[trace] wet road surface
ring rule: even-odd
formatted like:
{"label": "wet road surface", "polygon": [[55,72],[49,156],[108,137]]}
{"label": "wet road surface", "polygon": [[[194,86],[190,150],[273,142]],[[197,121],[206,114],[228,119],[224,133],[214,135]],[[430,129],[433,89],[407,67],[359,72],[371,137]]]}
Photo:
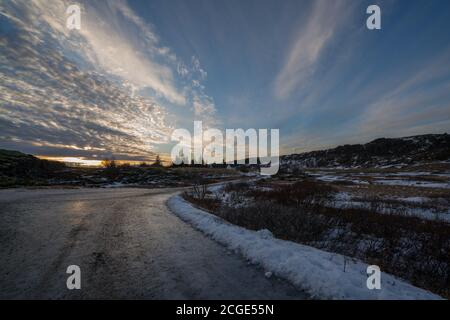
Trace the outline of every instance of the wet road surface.
{"label": "wet road surface", "polygon": [[[115,189],[31,189],[0,190],[0,299],[299,299],[306,298],[305,294],[284,281],[274,277],[267,279],[264,275],[264,270],[249,264],[241,257],[232,253],[176,217],[166,206],[167,199],[178,191],[174,189],[144,189],[119,188]],[[68,265],[78,265],[81,269],[81,290],[67,290],[66,281],[69,276],[66,272]]]}

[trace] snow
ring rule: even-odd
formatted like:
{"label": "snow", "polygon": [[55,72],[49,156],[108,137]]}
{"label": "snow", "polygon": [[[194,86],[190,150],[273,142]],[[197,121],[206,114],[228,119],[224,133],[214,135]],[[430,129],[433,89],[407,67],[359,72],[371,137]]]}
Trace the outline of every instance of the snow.
{"label": "snow", "polygon": [[366,181],[365,181],[358,179],[350,179],[346,177],[329,175],[325,175],[311,174],[311,176],[314,176],[316,180],[319,180],[325,182],[351,182],[355,184],[370,184]]}
{"label": "snow", "polygon": [[[376,211],[381,214],[396,214],[396,211],[409,216],[434,221],[438,221],[450,223],[450,210],[447,209],[443,211],[436,208],[433,210],[432,208],[412,207],[406,206],[399,204],[394,208],[384,205],[380,202],[380,209]],[[353,200],[350,194],[346,192],[339,192],[334,195],[334,200],[326,204],[329,206],[335,208],[343,208],[341,209],[350,208],[374,210],[373,209],[370,202]],[[390,198],[393,200],[398,200],[407,202],[412,204],[425,203],[431,198],[421,197],[408,197],[406,198]],[[384,200],[390,200],[388,197]]]}
{"label": "snow", "polygon": [[352,198],[350,194],[346,192],[339,192],[335,194],[335,201],[342,202],[347,202],[352,200]]}
{"label": "snow", "polygon": [[[450,223],[450,211],[441,211],[423,208],[418,207],[416,208],[411,208],[406,206],[402,206],[398,205],[396,209],[392,209],[388,207],[382,207],[382,209],[377,211],[377,213],[382,214],[395,214],[398,209],[402,209],[401,214],[406,214],[407,216],[419,218],[426,220],[442,222]],[[367,202],[357,201],[336,201],[329,205],[333,207],[345,209],[345,208],[366,209],[371,209],[371,205]]]}
{"label": "snow", "polygon": [[314,298],[331,299],[442,299],[439,296],[427,291],[413,286],[389,274],[381,273],[381,290],[369,290],[366,285],[368,265],[363,262],[303,245],[278,239],[272,237],[270,232],[264,231],[255,232],[228,223],[216,216],[195,208],[178,195],[168,199],[168,206],[179,217],[218,242],[228,247],[228,249],[241,254],[252,263],[262,266],[266,272],[287,280],[308,293]]}
{"label": "snow", "polygon": [[394,176],[428,176],[433,175],[428,172],[411,172],[407,171],[409,172],[404,172],[390,173],[387,175]]}
{"label": "snow", "polygon": [[393,179],[391,180],[375,180],[374,182],[377,184],[389,185],[408,186],[420,187],[431,188],[441,188],[450,189],[450,183],[441,183],[429,182],[421,181],[407,180]]}
{"label": "snow", "polygon": [[341,181],[342,179],[342,178],[338,176],[326,175],[322,175],[324,176],[319,176],[315,178],[318,180],[322,180],[320,181],[328,182]]}
{"label": "snow", "polygon": [[407,202],[418,203],[422,203],[429,202],[430,200],[430,198],[426,197],[407,197],[405,198],[399,198],[397,199],[403,201]]}
{"label": "snow", "polygon": [[273,234],[268,230],[267,229],[263,229],[256,232],[262,239],[269,239],[273,238]]}
{"label": "snow", "polygon": [[[365,175],[379,178],[373,181],[376,184],[399,186],[409,186],[431,188],[439,188],[450,189],[450,183],[446,182],[422,181],[413,180],[405,179],[401,179],[402,176],[407,177],[423,176],[438,177],[445,177],[445,174],[441,174],[437,175],[424,172],[403,172],[399,173],[392,173],[385,175],[379,173],[363,174],[359,173],[352,176],[358,176]],[[314,174],[309,174],[317,180],[333,183],[334,182],[343,182],[347,181],[356,184],[369,184],[369,182],[359,179],[357,179],[346,176],[333,175],[320,173]],[[388,177],[398,177],[393,179]]]}
{"label": "snow", "polygon": [[[120,188],[126,186],[127,186],[127,184],[120,182],[112,182],[114,183],[107,184],[102,187],[107,188]],[[132,185],[131,183],[130,185]]]}

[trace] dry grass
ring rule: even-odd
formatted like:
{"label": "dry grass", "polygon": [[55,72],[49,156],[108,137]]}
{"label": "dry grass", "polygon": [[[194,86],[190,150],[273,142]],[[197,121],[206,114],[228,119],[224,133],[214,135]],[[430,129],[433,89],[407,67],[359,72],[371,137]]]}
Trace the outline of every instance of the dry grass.
{"label": "dry grass", "polygon": [[233,184],[226,187],[225,192],[253,199],[248,206],[234,207],[220,203],[220,199],[206,197],[202,200],[188,197],[190,201],[205,208],[232,223],[253,230],[268,229],[277,237],[357,258],[372,264],[378,264],[384,271],[408,280],[416,285],[440,294],[445,297],[450,297],[450,224],[404,216],[400,210],[394,214],[381,214],[377,212],[379,204],[376,198],[365,200],[373,203],[368,209],[344,209],[330,208],[324,205],[337,189],[324,183],[318,183],[308,179],[294,184],[287,185],[271,184],[271,190],[260,190],[251,188],[249,184]]}

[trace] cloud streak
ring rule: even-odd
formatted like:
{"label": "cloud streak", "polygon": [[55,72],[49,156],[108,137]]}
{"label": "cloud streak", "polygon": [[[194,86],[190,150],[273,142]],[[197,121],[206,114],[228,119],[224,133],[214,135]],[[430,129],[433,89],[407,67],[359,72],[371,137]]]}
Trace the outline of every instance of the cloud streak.
{"label": "cloud streak", "polygon": [[[100,8],[91,7],[85,8],[84,23],[80,33],[87,41],[92,51],[88,56],[92,57],[91,63],[97,65],[107,72],[123,79],[139,89],[151,88],[157,94],[176,104],[182,105],[186,104],[186,97],[176,87],[174,76],[170,64],[177,58],[168,48],[160,46],[157,37],[142,20],[131,11],[124,3],[120,2],[109,2]],[[136,32],[140,37],[128,36]],[[109,23],[113,21],[118,23]]]}
{"label": "cloud streak", "polygon": [[285,62],[282,68],[276,78],[274,87],[276,97],[280,99],[288,98],[291,93],[297,89],[302,89],[304,83],[310,79],[314,74],[316,66],[324,49],[329,41],[331,40],[337,26],[346,16],[344,9],[346,4],[340,0],[336,1],[318,0],[313,2],[310,14],[305,26],[299,27],[299,31],[294,40]]}

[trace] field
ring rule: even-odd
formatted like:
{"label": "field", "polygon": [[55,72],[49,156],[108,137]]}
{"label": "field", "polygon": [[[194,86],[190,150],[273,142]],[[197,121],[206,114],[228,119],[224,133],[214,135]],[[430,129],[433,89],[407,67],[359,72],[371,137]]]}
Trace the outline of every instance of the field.
{"label": "field", "polygon": [[446,297],[450,297],[450,208],[450,165],[445,162],[405,168],[349,169],[312,169],[282,174],[269,178],[258,178],[239,183],[229,183],[222,187],[208,188],[198,185],[183,196],[196,205],[213,213],[234,224],[253,230],[269,229],[277,238],[293,241],[327,251],[341,254],[380,266],[382,270],[409,281],[413,284]]}

